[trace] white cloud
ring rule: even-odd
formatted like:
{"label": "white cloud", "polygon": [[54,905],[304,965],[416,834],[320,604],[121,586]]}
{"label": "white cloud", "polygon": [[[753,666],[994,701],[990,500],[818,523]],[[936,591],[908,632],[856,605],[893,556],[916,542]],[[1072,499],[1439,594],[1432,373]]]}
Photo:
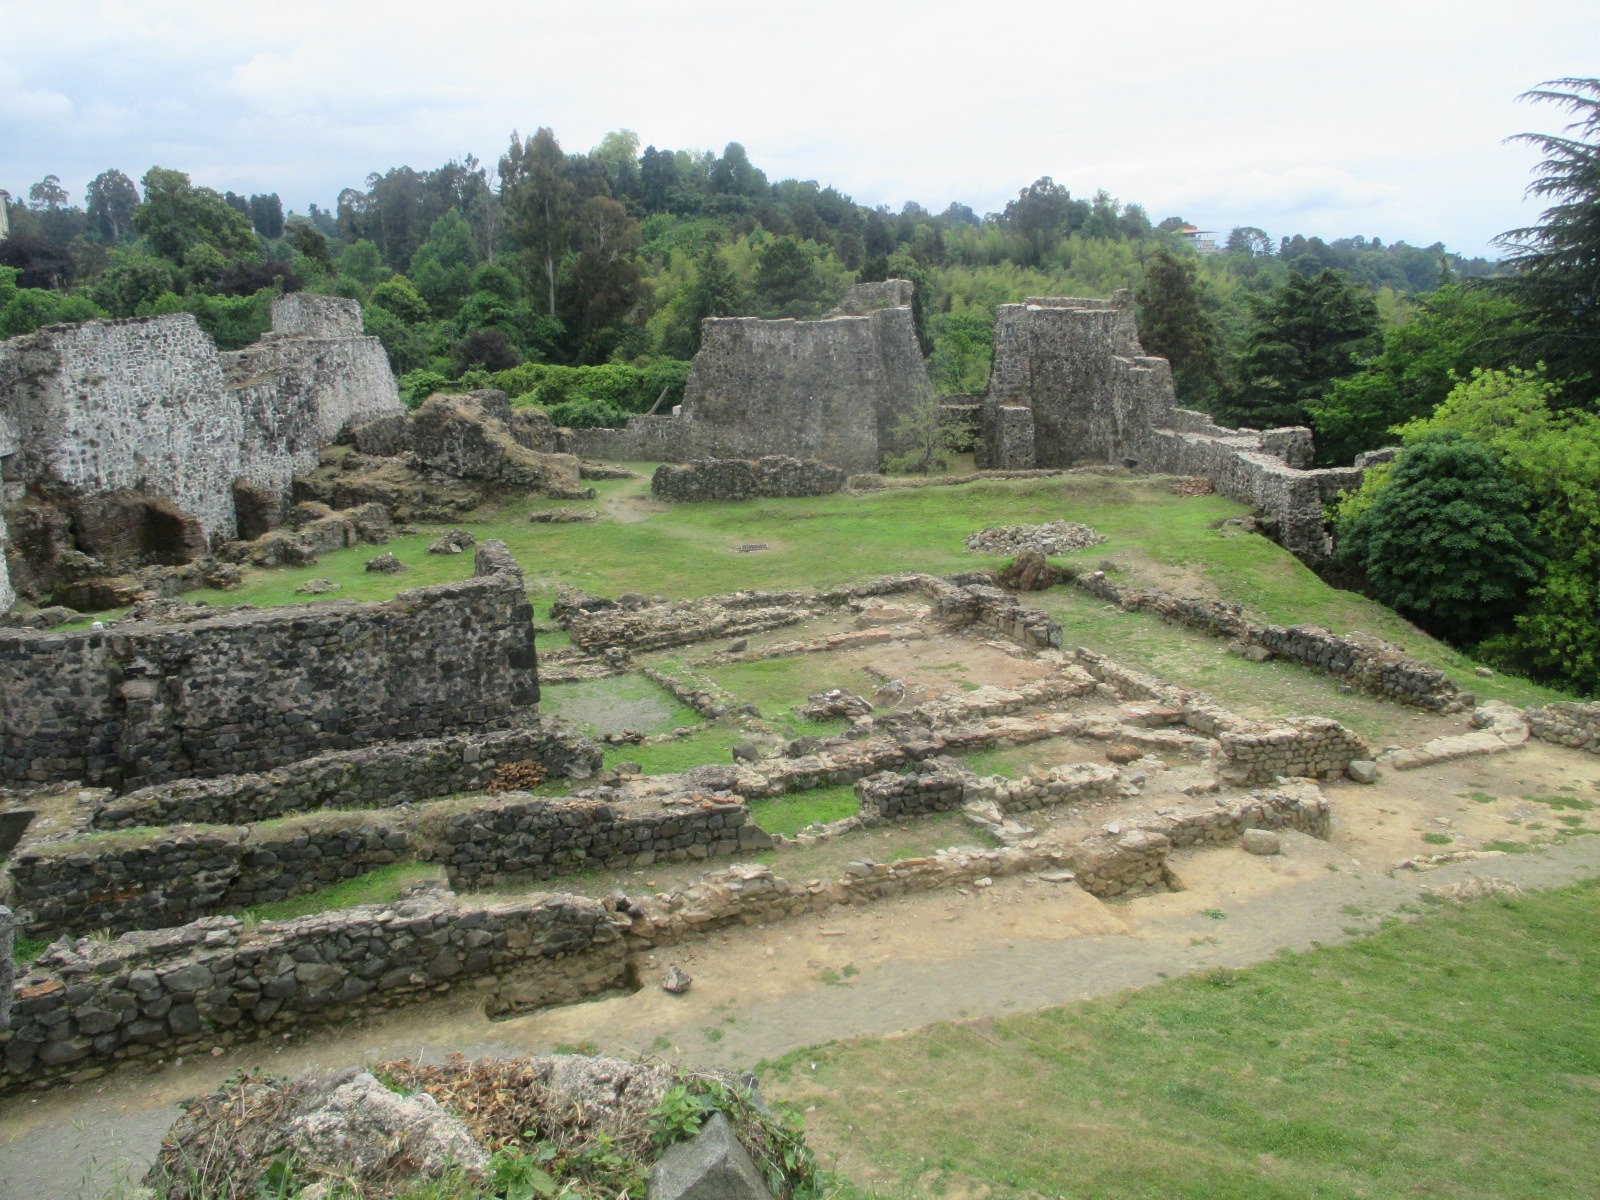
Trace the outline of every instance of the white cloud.
{"label": "white cloud", "polygon": [[817,178],[870,203],[916,200],[938,211],[954,198],[989,211],[1044,173],[1084,195],[1102,187],[1161,216],[1333,236],[1361,232],[1480,251],[1491,235],[1530,216],[1520,198],[1531,156],[1499,145],[1505,133],[1557,125],[1557,113],[1517,107],[1514,94],[1547,77],[1591,72],[1600,44],[1600,10],[1575,10],[1568,0],[1525,0],[1513,25],[1490,6],[1393,5],[1385,0],[1345,0],[1338,12],[1258,0],[1218,0],[1206,9],[1142,0],[1116,7],[1079,0],[1016,0],[1001,10],[944,0],[863,5],[857,0],[816,0],[800,9],[725,0],[561,0],[391,0],[386,5],[279,0],[270,13],[203,0],[116,0],[62,5],[0,0],[8,53],[0,72],[1,185],[16,192],[49,171],[76,187],[109,164],[137,175],[152,163],[183,168],[211,186],[276,191],[298,209],[402,162],[422,169],[471,150],[492,166],[512,129],[551,125],[570,150],[590,147],[608,130],[627,125],[656,146],[717,148],[738,139],[773,177]]}

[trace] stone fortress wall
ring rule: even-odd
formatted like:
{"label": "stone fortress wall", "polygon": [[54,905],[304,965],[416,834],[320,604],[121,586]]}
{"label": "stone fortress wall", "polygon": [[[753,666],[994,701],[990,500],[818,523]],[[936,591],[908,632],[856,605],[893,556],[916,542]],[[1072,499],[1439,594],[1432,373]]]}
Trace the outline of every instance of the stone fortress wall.
{"label": "stone fortress wall", "polygon": [[10,525],[9,570],[0,571],[0,612],[10,605],[13,589],[36,595],[51,588],[53,564],[64,550],[82,550],[116,571],[155,562],[187,562],[240,532],[235,488],[243,483],[286,509],[293,475],[315,468],[319,451],[348,424],[405,411],[378,339],[362,335],[360,305],[351,300],[291,293],[273,301],[273,330],[245,350],[222,354],[190,314],[53,326],[0,344],[0,543]]}
{"label": "stone fortress wall", "polygon": [[73,779],[125,788],[177,778],[267,770],[308,756],[385,741],[437,737],[456,730],[488,730],[528,723],[537,714],[538,688],[532,617],[521,571],[502,542],[479,546],[474,577],[458,583],[413,589],[381,604],[323,603],[314,606],[242,611],[176,624],[153,622],[61,633],[14,630],[0,634],[0,782],[26,783]]}
{"label": "stone fortress wall", "polygon": [[682,406],[671,415],[634,417],[623,430],[564,430],[559,449],[584,457],[631,461],[682,462],[705,458],[753,458],[771,454],[822,460],[852,472],[876,472],[885,454],[898,450],[896,427],[903,413],[934,398],[911,321],[911,283],[902,280],[852,286],[835,312],[817,321],[709,318],[702,325],[702,346],[691,367]]}

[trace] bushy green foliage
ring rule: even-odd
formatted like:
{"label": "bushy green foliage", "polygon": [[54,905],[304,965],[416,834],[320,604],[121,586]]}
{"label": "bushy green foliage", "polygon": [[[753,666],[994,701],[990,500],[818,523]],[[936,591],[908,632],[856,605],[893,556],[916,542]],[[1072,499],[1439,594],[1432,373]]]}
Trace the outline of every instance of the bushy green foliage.
{"label": "bushy green foliage", "polygon": [[1534,529],[1525,512],[1527,492],[1509,473],[1495,450],[1458,432],[1433,432],[1411,442],[1366,505],[1347,510],[1339,529],[1341,555],[1362,568],[1379,598],[1447,640],[1467,645],[1508,624],[1541,572],[1542,562]]}
{"label": "bushy green foliage", "polygon": [[0,266],[0,339],[32,332],[48,324],[82,321],[107,316],[106,312],[86,297],[67,295],[46,289],[18,287],[16,282],[21,273],[16,268]]}
{"label": "bushy green foliage", "polygon": [[1208,396],[1223,380],[1219,360],[1219,332],[1203,306],[1193,258],[1180,259],[1164,248],[1156,250],[1147,261],[1145,276],[1137,292],[1137,317],[1140,342],[1147,353],[1168,358],[1178,395],[1183,401],[1196,402]]}
{"label": "bushy green foliage", "polygon": [[1494,644],[1507,663],[1589,694],[1600,688],[1600,416],[1558,408],[1559,390],[1539,371],[1504,371],[1478,371],[1454,389],[1431,417],[1402,426],[1399,434],[1408,446],[1441,432],[1452,432],[1481,441],[1503,455],[1507,469],[1528,493],[1530,513],[1550,558],[1542,578],[1530,594],[1527,611]]}
{"label": "bushy green foliage", "polygon": [[1503,365],[1507,349],[1501,338],[1519,328],[1516,303],[1488,289],[1452,284],[1423,297],[1415,314],[1406,322],[1384,330],[1382,351],[1357,373],[1333,381],[1324,396],[1307,406],[1316,434],[1319,456],[1325,463],[1348,463],[1359,453],[1395,443],[1394,426],[1428,416],[1473,369]]}
{"label": "bushy green foliage", "polygon": [[670,411],[671,406],[681,401],[690,363],[684,361],[665,359],[641,368],[617,364],[575,367],[529,362],[514,368],[490,374],[472,385],[503,389],[514,403],[536,405],[547,409],[581,400],[602,403],[624,414],[647,412],[666,391],[659,411]]}

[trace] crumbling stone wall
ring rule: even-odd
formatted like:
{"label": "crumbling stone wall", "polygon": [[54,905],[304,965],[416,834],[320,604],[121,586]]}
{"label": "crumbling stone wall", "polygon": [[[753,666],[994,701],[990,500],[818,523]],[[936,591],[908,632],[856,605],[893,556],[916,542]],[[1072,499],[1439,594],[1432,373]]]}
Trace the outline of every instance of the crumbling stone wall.
{"label": "crumbling stone wall", "polygon": [[560,448],[583,457],[633,461],[681,462],[703,457],[748,458],[774,454],[820,460],[854,472],[875,472],[885,454],[905,450],[896,426],[907,411],[934,400],[908,304],[882,308],[883,303],[910,298],[905,280],[853,287],[844,314],[815,321],[709,318],[702,323],[702,345],[693,362],[681,405],[672,416],[635,416],[624,430],[562,431]]}
{"label": "crumbling stone wall", "polygon": [[270,834],[221,829],[160,835],[126,847],[113,843],[96,853],[86,846],[67,854],[48,846],[14,855],[7,867],[13,900],[29,937],[41,938],[106,929],[116,932],[179,926],[206,916],[315,891],[409,856],[411,842],[405,829],[388,820],[378,819],[324,828],[297,826]]}
{"label": "crumbling stone wall", "polygon": [[39,782],[74,779],[114,786],[139,785],[183,777],[262,771],[333,749],[520,725],[537,713],[538,690],[531,612],[520,570],[502,542],[487,542],[478,548],[475,577],[463,582],[405,591],[391,601],[375,604],[336,603],[240,612],[179,624],[146,623],[63,633],[0,630],[0,781]]}
{"label": "crumbling stone wall", "polygon": [[[1083,461],[1139,463],[1145,456],[1150,432],[1163,425],[1175,402],[1167,361],[1143,354],[1134,329],[1131,294],[1123,292],[1111,301],[1074,298],[1030,298],[1023,304],[997,307],[990,386],[984,404],[984,438],[979,451],[979,467],[1069,467]],[[1019,448],[1027,441],[1020,409],[1031,413],[1033,461],[1020,461]]]}
{"label": "crumbling stone wall", "polygon": [[189,823],[242,824],[324,809],[384,808],[488,788],[503,765],[533,762],[554,778],[583,778],[600,771],[600,747],[556,723],[542,722],[531,727],[421,739],[322,754],[266,772],[169,782],[138,789],[109,801],[94,812],[90,824],[100,830]]}
{"label": "crumbling stone wall", "polygon": [[1262,650],[1291,661],[1341,677],[1367,691],[1395,701],[1436,711],[1451,712],[1473,707],[1475,696],[1461,691],[1445,672],[1407,656],[1400,647],[1364,633],[1338,635],[1316,625],[1277,626],[1249,621],[1238,604],[1195,597],[1176,596],[1157,589],[1119,585],[1099,571],[1070,576],[1076,586],[1125,610],[1150,612],[1167,619]]}
{"label": "crumbling stone wall", "polygon": [[52,562],[64,549],[85,549],[113,573],[155,562],[184,562],[204,553],[207,544],[238,535],[235,483],[242,481],[287,505],[292,475],[315,466],[318,452],[349,421],[402,410],[397,389],[378,339],[361,336],[359,306],[353,300],[295,295],[279,298],[273,305],[274,330],[253,347],[222,356],[190,314],[53,326],[0,344],[0,491],[11,527],[37,528],[39,535],[12,542],[10,575],[36,596],[54,585]]}
{"label": "crumbling stone wall", "polygon": [[1579,703],[1575,702],[1558,702],[1547,705],[1527,708],[1526,715],[1530,734],[1536,738],[1572,748],[1600,754],[1600,702]]}
{"label": "crumbling stone wall", "polygon": [[737,798],[713,794],[670,797],[668,802],[615,804],[597,797],[577,796],[559,801],[515,796],[452,816],[441,832],[442,856],[453,888],[476,889],[523,885],[586,869],[694,860],[770,847],[771,839],[751,821],[749,807]]}
{"label": "crumbling stone wall", "polygon": [[660,498],[675,501],[735,501],[769,497],[798,497],[817,496],[839,492],[845,487],[846,474],[841,468],[813,460],[802,460],[780,455],[768,455],[755,460],[733,459],[701,459],[684,466],[665,464],[657,468],[652,478],[651,492]]}
{"label": "crumbling stone wall", "polygon": [[1323,717],[1290,718],[1281,728],[1254,731],[1228,731],[1220,733],[1222,775],[1241,783],[1265,783],[1279,777],[1335,778],[1343,775],[1352,761],[1372,759],[1372,751],[1364,740],[1332,719]]}
{"label": "crumbling stone wall", "polygon": [[517,1006],[575,1002],[628,984],[625,937],[612,910],[601,902],[571,895],[539,896],[511,902],[480,904],[426,897],[272,923],[247,933],[238,919],[215,917],[167,931],[132,933],[106,942],[87,938],[48,949],[18,982],[2,1086],[9,1088],[166,1052],[183,1053],[276,1033],[289,1026],[343,1020],[377,1008],[415,1004],[421,998],[465,986],[484,996],[492,1013]]}

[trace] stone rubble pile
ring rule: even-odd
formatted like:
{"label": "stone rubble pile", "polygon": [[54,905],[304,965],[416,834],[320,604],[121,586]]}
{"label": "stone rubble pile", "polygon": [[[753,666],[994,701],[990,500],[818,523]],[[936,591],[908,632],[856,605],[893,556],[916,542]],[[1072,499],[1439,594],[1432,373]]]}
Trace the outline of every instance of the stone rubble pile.
{"label": "stone rubble pile", "polygon": [[1063,520],[1041,524],[986,527],[968,536],[965,546],[978,553],[1002,556],[1014,556],[1025,551],[1033,551],[1047,557],[1065,554],[1105,542],[1106,536],[1088,526]]}
{"label": "stone rubble pile", "polygon": [[738,501],[759,498],[801,497],[819,496],[843,491],[846,479],[844,470],[823,462],[780,455],[771,455],[753,459],[708,458],[695,460],[685,465],[661,464],[651,479],[651,493],[664,500],[684,502],[711,501]]}

